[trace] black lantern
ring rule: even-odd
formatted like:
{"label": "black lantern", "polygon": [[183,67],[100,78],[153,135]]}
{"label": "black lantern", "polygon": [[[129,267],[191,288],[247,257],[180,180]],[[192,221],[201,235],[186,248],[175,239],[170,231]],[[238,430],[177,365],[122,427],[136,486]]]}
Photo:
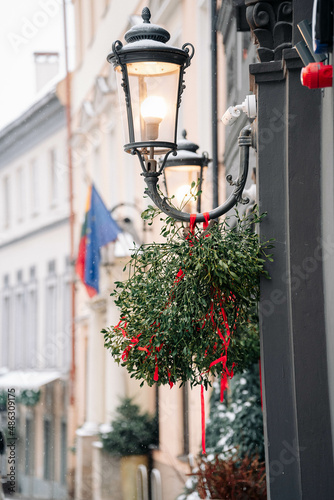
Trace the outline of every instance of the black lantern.
{"label": "black lantern", "polygon": [[[125,35],[126,45],[118,40],[113,43],[111,52],[106,59],[114,65],[118,80],[123,123],[125,134],[125,151],[138,156],[147,187],[145,191],[152,200],[163,212],[177,220],[190,222],[190,213],[180,211],[169,205],[167,198],[162,197],[157,186],[158,179],[167,164],[171,168],[177,166],[180,171],[182,166],[202,167],[197,162],[201,157],[194,151],[188,150],[186,154],[189,162],[189,153],[194,153],[192,164],[181,158],[185,153],[180,148],[178,152],[176,143],[178,111],[181,101],[182,93],[185,87],[183,78],[186,69],[190,64],[195,50],[191,44],[184,44],[181,49],[167,45],[170,35],[165,29],[150,23],[151,13],[146,6],[142,12],[143,23],[132,27]],[[239,135],[240,157],[240,168],[238,180],[234,181],[228,177],[228,182],[236,187],[225,203],[209,212],[209,218],[214,219],[224,214],[238,202],[244,203],[242,192],[247,179],[249,151],[252,141],[250,127],[245,127]],[[204,222],[205,218],[201,213],[196,216],[196,222]],[[155,156],[162,157],[158,165]]]}
{"label": "black lantern", "polygon": [[164,171],[166,187],[168,196],[175,195],[178,206],[185,205],[185,211],[194,212],[194,202],[192,200],[191,187],[194,182],[197,188],[194,190],[199,192],[197,199],[197,205],[195,208],[199,213],[201,210],[201,191],[204,173],[210,161],[206,152],[201,155],[197,153],[199,146],[188,140],[185,129],[182,133],[182,139],[178,141],[177,152],[175,156],[170,156],[165,163]]}
{"label": "black lantern", "polygon": [[147,7],[142,10],[143,23],[133,26],[125,35],[125,40],[129,43],[125,46],[118,40],[112,44],[112,52],[108,55],[107,60],[114,65],[119,82],[120,97],[125,135],[125,151],[129,153],[136,153],[145,157],[144,170],[155,170],[156,163],[153,156],[169,153],[176,150],[177,119],[181,96],[184,88],[183,79],[185,68],[189,66],[194,50],[192,44],[185,44],[181,49],[166,45],[171,35],[164,29],[150,22],[151,13]]}

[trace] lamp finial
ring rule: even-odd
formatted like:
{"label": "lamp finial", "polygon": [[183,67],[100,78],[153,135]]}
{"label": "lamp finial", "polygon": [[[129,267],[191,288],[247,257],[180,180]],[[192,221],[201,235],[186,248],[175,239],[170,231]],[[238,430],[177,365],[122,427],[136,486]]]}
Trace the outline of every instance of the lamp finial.
{"label": "lamp finial", "polygon": [[142,11],[142,18],[144,23],[150,23],[151,14],[149,9],[148,7],[144,7]]}

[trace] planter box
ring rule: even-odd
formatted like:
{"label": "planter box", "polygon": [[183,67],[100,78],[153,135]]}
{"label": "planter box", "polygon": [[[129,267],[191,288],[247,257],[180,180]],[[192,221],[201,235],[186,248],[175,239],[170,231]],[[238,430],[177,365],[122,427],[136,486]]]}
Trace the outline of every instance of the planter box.
{"label": "planter box", "polygon": [[131,456],[125,456],[121,458],[120,464],[121,470],[121,474],[122,492],[123,500],[137,500],[137,469],[139,465],[144,465],[148,468],[148,457],[145,455],[133,455]]}

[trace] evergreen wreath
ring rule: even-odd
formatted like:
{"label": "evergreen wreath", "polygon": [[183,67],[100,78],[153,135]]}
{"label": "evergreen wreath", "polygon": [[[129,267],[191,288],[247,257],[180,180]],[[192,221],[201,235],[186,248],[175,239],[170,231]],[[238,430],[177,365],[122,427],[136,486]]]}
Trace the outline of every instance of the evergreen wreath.
{"label": "evergreen wreath", "polygon": [[[251,216],[241,218],[236,211],[236,216],[220,222],[211,223],[205,231],[196,228],[191,232],[171,218],[161,219],[164,223],[161,234],[165,241],[161,243],[150,243],[135,250],[127,267],[129,271],[128,280],[115,282],[116,288],[111,294],[120,310],[120,321],[117,325],[103,330],[106,348],[110,349],[112,355],[116,361],[127,368],[131,376],[151,386],[155,383],[172,385],[177,382],[183,384],[188,380],[192,386],[201,384],[206,388],[210,385],[212,376],[222,376],[222,388],[227,387],[227,378],[251,366],[259,357],[259,343],[257,309],[260,275],[270,278],[264,267],[265,260],[273,260],[266,250],[273,247],[269,242],[261,243],[253,227],[263,218],[254,212]],[[150,206],[141,216],[151,221],[160,212]]]}
{"label": "evergreen wreath", "polygon": [[41,393],[40,390],[26,389],[21,391],[19,395],[17,397],[17,402],[23,405],[28,407],[32,407],[36,405],[39,402]]}
{"label": "evergreen wreath", "polygon": [[8,410],[7,409],[7,405],[8,393],[6,391],[2,390],[0,392],[0,412]]}

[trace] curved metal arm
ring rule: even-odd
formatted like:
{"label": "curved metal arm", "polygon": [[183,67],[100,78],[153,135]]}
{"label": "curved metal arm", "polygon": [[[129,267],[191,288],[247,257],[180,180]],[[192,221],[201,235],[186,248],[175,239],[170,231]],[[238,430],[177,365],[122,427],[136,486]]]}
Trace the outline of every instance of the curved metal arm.
{"label": "curved metal arm", "polygon": [[[232,181],[231,175],[227,176],[227,180],[230,184],[236,186],[233,192],[229,197],[224,204],[214,209],[209,212],[209,219],[211,220],[219,217],[226,213],[238,203],[248,203],[249,200],[242,199],[242,194],[247,180],[249,161],[249,149],[252,144],[251,131],[250,125],[241,130],[238,141],[240,150],[240,158],[239,175],[237,181]],[[190,214],[186,212],[182,212],[170,206],[167,201],[167,198],[161,197],[157,189],[158,177],[157,175],[144,175],[147,186],[145,192],[151,199],[157,207],[167,215],[172,217],[177,220],[185,222],[190,222]],[[203,212],[196,215],[196,222],[204,222],[205,220]]]}

